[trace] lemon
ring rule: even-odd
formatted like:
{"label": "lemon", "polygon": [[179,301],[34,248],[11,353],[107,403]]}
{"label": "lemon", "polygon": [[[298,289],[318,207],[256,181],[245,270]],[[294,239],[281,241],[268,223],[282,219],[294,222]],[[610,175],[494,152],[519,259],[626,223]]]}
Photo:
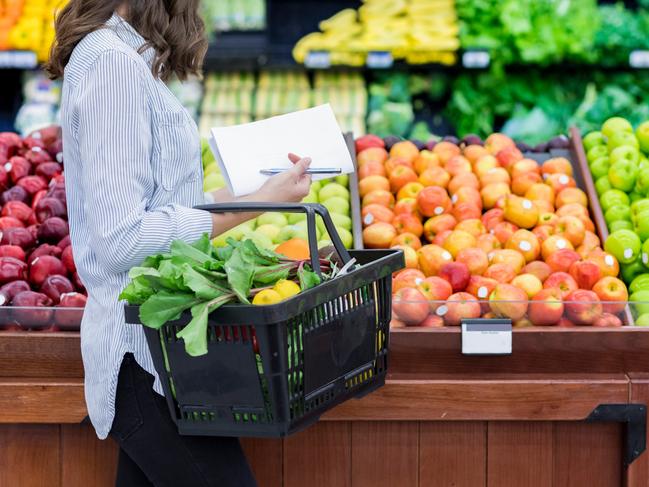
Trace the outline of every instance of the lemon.
{"label": "lemon", "polygon": [[289,298],[301,292],[301,289],[299,285],[293,281],[287,280],[279,280],[273,288],[283,299]]}
{"label": "lemon", "polygon": [[281,295],[276,291],[272,289],[268,289],[261,291],[254,296],[252,303],[254,305],[270,305],[278,303],[283,299]]}

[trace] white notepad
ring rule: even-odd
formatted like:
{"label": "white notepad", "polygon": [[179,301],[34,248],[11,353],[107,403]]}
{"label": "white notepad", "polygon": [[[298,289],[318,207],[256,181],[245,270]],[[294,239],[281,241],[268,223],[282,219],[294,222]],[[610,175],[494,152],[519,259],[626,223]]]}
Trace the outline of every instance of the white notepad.
{"label": "white notepad", "polygon": [[[290,168],[292,164],[287,157],[289,152],[312,159],[311,168],[340,168],[343,175],[355,172],[352,159],[340,128],[330,105],[326,104],[312,108],[245,124],[211,129],[209,143],[224,178],[231,192],[237,197],[252,193],[259,189],[270,176],[261,175],[259,170],[275,168]],[[314,180],[329,178],[332,175],[313,175]]]}

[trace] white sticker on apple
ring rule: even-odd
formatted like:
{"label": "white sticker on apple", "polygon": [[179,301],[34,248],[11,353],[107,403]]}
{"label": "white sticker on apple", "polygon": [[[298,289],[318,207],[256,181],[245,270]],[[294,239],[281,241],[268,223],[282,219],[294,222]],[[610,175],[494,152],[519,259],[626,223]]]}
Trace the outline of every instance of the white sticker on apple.
{"label": "white sticker on apple", "polygon": [[60,165],[63,161],[63,152],[58,152],[56,156],[56,160]]}
{"label": "white sticker on apple", "polygon": [[450,252],[446,251],[445,250],[442,254],[442,258],[445,260],[452,260],[452,254]]}
{"label": "white sticker on apple", "polygon": [[33,152],[38,153],[42,151],[42,149],[40,147],[36,146],[31,149],[32,151]]}
{"label": "white sticker on apple", "polygon": [[519,247],[522,251],[526,252],[531,250],[532,248],[532,246],[530,242],[526,241],[521,241],[519,245]]}
{"label": "white sticker on apple", "polygon": [[565,240],[561,239],[558,239],[556,245],[558,249],[564,249],[567,247],[567,243]]}
{"label": "white sticker on apple", "polygon": [[12,169],[12,164],[8,162],[4,165],[4,168],[6,172],[10,172]]}
{"label": "white sticker on apple", "polygon": [[416,278],[415,280],[415,284],[418,285],[420,285],[423,281],[423,279],[421,278]]}
{"label": "white sticker on apple", "polygon": [[435,215],[440,215],[444,213],[444,208],[442,207],[436,207],[434,211]]}
{"label": "white sticker on apple", "polygon": [[367,213],[363,221],[367,225],[371,225],[374,220],[372,213]]}
{"label": "white sticker on apple", "polygon": [[488,294],[488,290],[486,286],[482,286],[478,289],[477,296],[478,298],[483,299],[487,298]]}
{"label": "white sticker on apple", "polygon": [[42,139],[42,136],[40,132],[39,131],[32,133],[31,137],[38,140]]}
{"label": "white sticker on apple", "polygon": [[452,203],[454,204],[458,201],[458,197],[457,194],[454,194],[451,199]]}
{"label": "white sticker on apple", "polygon": [[607,254],[604,260],[605,264],[612,267],[613,266],[614,266],[615,261],[613,257],[614,256],[608,255]]}
{"label": "white sticker on apple", "polygon": [[448,311],[448,307],[446,305],[442,305],[438,307],[436,311],[436,314],[441,317],[445,315]]}
{"label": "white sticker on apple", "polygon": [[645,265],[649,265],[649,254],[647,253],[643,253],[642,258],[642,260]]}
{"label": "white sticker on apple", "polygon": [[569,183],[569,177],[566,175],[561,175],[559,179],[559,182],[563,185],[565,185]]}
{"label": "white sticker on apple", "polygon": [[633,256],[633,250],[629,248],[627,248],[624,250],[624,254],[623,254],[625,259],[631,259]]}
{"label": "white sticker on apple", "polygon": [[528,199],[524,199],[522,203],[523,208],[527,210],[528,210],[532,209],[533,205],[533,203],[529,200]]}

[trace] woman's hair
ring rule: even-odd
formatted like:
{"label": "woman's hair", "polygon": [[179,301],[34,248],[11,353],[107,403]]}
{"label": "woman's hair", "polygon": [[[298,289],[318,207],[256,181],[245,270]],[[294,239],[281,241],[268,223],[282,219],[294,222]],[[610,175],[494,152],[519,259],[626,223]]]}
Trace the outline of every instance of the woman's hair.
{"label": "woman's hair", "polygon": [[87,34],[103,27],[115,11],[122,5],[126,6],[128,13],[127,17],[129,22],[147,41],[142,50],[151,47],[155,49],[156,54],[152,69],[154,75],[166,81],[174,74],[181,80],[186,79],[188,75],[199,74],[207,47],[203,22],[199,14],[199,0],[70,0],[57,17],[55,23],[56,37],[46,69],[52,79],[63,77],[64,70],[76,46]]}

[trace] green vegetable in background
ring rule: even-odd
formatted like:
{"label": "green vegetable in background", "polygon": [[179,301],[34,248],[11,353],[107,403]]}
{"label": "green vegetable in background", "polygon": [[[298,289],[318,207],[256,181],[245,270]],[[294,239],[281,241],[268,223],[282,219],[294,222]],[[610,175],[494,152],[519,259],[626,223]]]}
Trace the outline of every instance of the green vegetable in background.
{"label": "green vegetable in background", "polygon": [[[184,340],[187,353],[194,356],[207,354],[207,327],[209,314],[224,304],[237,302],[249,303],[249,297],[260,290],[270,287],[280,279],[291,279],[299,281],[302,291],[320,284],[320,277],[313,272],[308,261],[295,261],[270,251],[258,248],[251,240],[235,241],[229,238],[225,247],[214,248],[211,244],[209,237],[206,233],[199,241],[192,245],[178,240],[172,243],[170,253],[153,256],[146,259],[142,266],[131,269],[129,276],[131,281],[119,297],[133,305],[140,305],[140,319],[144,325],[157,329],[169,321],[179,319],[184,311],[191,310],[192,320],[176,335]],[[329,259],[320,259],[324,279],[328,279],[336,268]]]}

